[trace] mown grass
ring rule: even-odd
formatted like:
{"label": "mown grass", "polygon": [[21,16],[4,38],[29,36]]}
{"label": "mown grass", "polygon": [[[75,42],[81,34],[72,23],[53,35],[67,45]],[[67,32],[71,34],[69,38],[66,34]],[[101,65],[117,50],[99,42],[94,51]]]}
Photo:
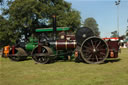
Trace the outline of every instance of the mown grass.
{"label": "mown grass", "polygon": [[32,60],[30,60],[19,62],[15,62],[11,61],[7,58],[0,58],[0,85],[128,85],[128,49],[122,49],[122,53],[120,54],[119,52],[119,58],[121,59],[117,59],[113,61],[107,61],[107,62],[103,64],[88,64],[84,63],[66,62],[61,62],[61,61],[50,64],[42,65],[44,64],[34,64],[36,63]]}

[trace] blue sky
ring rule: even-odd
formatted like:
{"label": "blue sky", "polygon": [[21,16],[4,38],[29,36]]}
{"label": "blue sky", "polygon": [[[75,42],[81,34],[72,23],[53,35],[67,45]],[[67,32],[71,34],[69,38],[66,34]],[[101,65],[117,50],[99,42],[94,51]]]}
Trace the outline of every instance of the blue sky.
{"label": "blue sky", "polygon": [[[111,32],[117,30],[117,6],[115,5],[115,1],[118,1],[116,0],[65,0],[67,1],[71,3],[72,3],[72,8],[76,9],[76,10],[80,11],[82,19],[83,22],[86,18],[91,17],[95,18],[95,19],[97,22],[99,26],[99,29],[101,33],[101,37],[109,37],[111,36]],[[119,22],[120,32],[119,30],[120,35],[126,34],[125,33],[128,23],[127,24],[128,15],[128,0],[121,0],[119,7]]]}

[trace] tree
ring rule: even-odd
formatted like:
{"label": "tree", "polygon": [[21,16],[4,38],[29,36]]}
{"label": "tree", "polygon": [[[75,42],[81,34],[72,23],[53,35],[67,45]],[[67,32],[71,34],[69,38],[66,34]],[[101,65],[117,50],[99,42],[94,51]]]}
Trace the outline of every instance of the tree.
{"label": "tree", "polygon": [[100,34],[97,22],[96,21],[94,18],[90,17],[91,18],[87,18],[84,22],[84,27],[88,27],[88,28],[92,29],[95,35],[95,36],[99,36]]}
{"label": "tree", "polygon": [[0,0],[0,5],[4,4],[3,3],[3,0]]}
{"label": "tree", "polygon": [[[9,36],[15,36],[14,38],[15,42],[19,37],[19,36],[25,33],[26,31],[30,33],[34,33],[34,29],[36,28],[45,27],[51,27],[52,25],[52,16],[55,15],[57,16],[57,26],[68,26],[72,28],[76,28],[80,26],[80,13],[77,11],[71,8],[71,4],[63,0],[14,0],[8,2],[8,8],[4,9],[3,10],[3,15],[9,17],[6,19],[9,23],[10,22],[11,26],[10,24],[6,29],[9,29],[10,32],[13,32],[17,34],[16,36],[12,34],[12,35]],[[17,35],[18,37],[16,37]]]}
{"label": "tree", "polygon": [[0,15],[0,47],[2,47],[2,46],[10,44],[10,45],[15,43],[15,39],[19,36],[16,35],[18,35],[18,31],[17,33],[13,28],[13,27],[12,23],[10,21],[5,19],[4,17]]}
{"label": "tree", "polygon": [[0,0],[0,3],[4,2],[2,1],[4,0]]}
{"label": "tree", "polygon": [[128,27],[127,25],[126,36],[128,36]]}
{"label": "tree", "polygon": [[[39,23],[41,23],[44,25],[42,26],[49,25],[47,26],[52,26],[52,15],[56,15],[57,17],[57,26],[62,26],[79,27],[80,25],[80,13],[77,11],[71,8],[71,4],[63,0],[15,0],[15,1],[11,3],[10,7],[4,11],[4,14],[6,14],[10,15],[10,18],[13,19],[14,22],[20,25],[27,27],[34,27],[32,28],[38,27]],[[40,20],[41,22],[38,21]]]}
{"label": "tree", "polygon": [[112,36],[111,34],[111,37],[118,37],[118,32],[116,31],[111,32]]}

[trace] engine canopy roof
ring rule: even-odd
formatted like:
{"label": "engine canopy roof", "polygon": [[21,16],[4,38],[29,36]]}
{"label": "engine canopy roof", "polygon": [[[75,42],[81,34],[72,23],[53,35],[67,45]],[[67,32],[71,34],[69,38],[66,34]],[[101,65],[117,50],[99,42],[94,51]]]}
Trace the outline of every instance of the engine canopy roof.
{"label": "engine canopy roof", "polygon": [[[53,28],[38,28],[34,31],[37,32],[52,32],[53,30]],[[56,31],[67,31],[71,28],[68,27],[57,27]]]}

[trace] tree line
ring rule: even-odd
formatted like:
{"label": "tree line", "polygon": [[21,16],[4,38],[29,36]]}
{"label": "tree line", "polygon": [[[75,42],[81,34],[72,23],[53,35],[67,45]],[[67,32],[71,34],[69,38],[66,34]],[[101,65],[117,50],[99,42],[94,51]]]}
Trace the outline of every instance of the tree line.
{"label": "tree line", "polygon": [[[23,33],[27,32],[30,34],[32,34],[33,33],[35,28],[41,28],[48,27],[52,27],[52,15],[56,15],[57,19],[57,26],[59,27],[63,27],[67,26],[71,28],[73,31],[78,29],[74,29],[76,28],[79,28],[81,25],[81,19],[80,12],[72,8],[72,4],[66,1],[62,0],[7,0],[7,6],[3,7],[1,7],[2,14],[0,16],[0,47],[10,44],[9,45],[15,44],[16,40],[20,38]],[[94,18],[89,18],[85,20],[84,25],[85,26],[91,28],[94,32],[96,36],[99,36],[100,34],[97,22],[96,21]],[[0,3],[4,2],[2,1],[4,0],[0,0]],[[2,5],[5,3],[1,4]]]}

